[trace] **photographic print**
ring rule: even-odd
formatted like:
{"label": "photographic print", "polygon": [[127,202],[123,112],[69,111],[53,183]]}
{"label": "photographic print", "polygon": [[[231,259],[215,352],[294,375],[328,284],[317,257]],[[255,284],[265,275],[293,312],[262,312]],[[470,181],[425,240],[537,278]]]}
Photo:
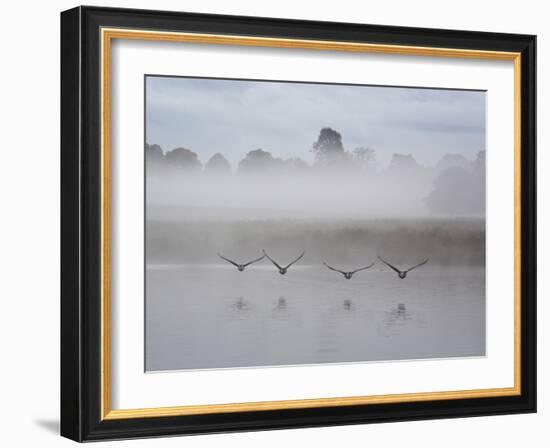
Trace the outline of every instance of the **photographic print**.
{"label": "photographic print", "polygon": [[486,347],[485,280],[485,92],[426,88],[152,76],[145,76],[146,276],[146,371],[158,371],[298,365],[485,356]]}
{"label": "photographic print", "polygon": [[536,412],[536,36],[531,35],[139,10],[82,6],[61,13],[61,435],[77,441],[136,438]]}

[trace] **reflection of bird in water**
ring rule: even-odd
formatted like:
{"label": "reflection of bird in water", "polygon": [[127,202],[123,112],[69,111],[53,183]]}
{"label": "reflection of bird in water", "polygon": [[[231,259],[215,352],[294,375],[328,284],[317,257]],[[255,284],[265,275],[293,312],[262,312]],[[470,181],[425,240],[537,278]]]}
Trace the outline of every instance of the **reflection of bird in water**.
{"label": "reflection of bird in water", "polygon": [[353,275],[357,272],[368,269],[374,265],[375,264],[374,262],[369,265],[365,267],[359,268],[355,270],[351,271],[344,271],[334,268],[330,266],[325,262],[323,262],[324,265],[331,270],[341,273],[347,280],[351,279]]}
{"label": "reflection of bird in water", "polygon": [[413,316],[407,309],[405,304],[399,303],[396,308],[394,308],[390,311],[386,312],[385,325],[388,328],[395,328],[396,326],[401,327],[409,324],[409,321],[413,321]]}
{"label": "reflection of bird in water", "polygon": [[388,262],[384,260],[379,256],[377,257],[385,264],[393,270],[398,273],[398,275],[400,279],[405,279],[408,273],[409,272],[416,268],[421,266],[427,263],[429,259],[430,258],[428,258],[422,262],[406,270],[401,270],[392,265]]}
{"label": "reflection of bird in water", "polygon": [[244,301],[243,297],[239,297],[237,301],[235,303],[235,307],[240,310],[241,310],[247,307],[247,305],[246,301]]}
{"label": "reflection of bird in water", "polygon": [[351,309],[352,305],[352,301],[348,299],[345,299],[343,303],[344,309],[349,310]]}
{"label": "reflection of bird in water", "polygon": [[304,256],[305,252],[302,252],[300,256],[286,266],[281,266],[268,255],[265,250],[263,250],[264,256],[266,256],[278,269],[280,274],[282,275],[286,274],[288,269],[294,264],[298,261]]}
{"label": "reflection of bird in water", "polygon": [[399,303],[395,309],[394,309],[390,312],[391,318],[391,320],[395,321],[398,320],[409,320],[411,319],[411,315],[409,311],[407,309],[405,304],[403,303]]}
{"label": "reflection of bird in water", "polygon": [[399,303],[397,307],[396,313],[398,317],[405,317],[407,313],[405,304],[401,303]]}
{"label": "reflection of bird in water", "polygon": [[255,263],[262,260],[265,256],[265,255],[261,257],[248,262],[243,264],[240,264],[229,259],[225,257],[218,253],[217,255],[222,259],[230,263],[236,267],[237,267],[238,271],[242,272],[245,268],[251,264]]}

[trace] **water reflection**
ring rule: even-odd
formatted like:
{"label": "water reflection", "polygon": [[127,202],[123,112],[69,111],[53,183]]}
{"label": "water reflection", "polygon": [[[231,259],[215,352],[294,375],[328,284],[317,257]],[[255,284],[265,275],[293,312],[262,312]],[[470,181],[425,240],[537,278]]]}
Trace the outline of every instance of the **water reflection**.
{"label": "water reflection", "polygon": [[272,306],[271,318],[275,320],[288,320],[292,319],[295,320],[300,317],[300,311],[291,306],[290,305],[290,301],[285,298],[284,296],[280,296],[274,303]]}
{"label": "water reflection", "polygon": [[233,307],[237,310],[245,310],[249,309],[249,304],[245,301],[243,297],[238,297],[236,301],[233,303]]}
{"label": "water reflection", "polygon": [[414,275],[405,285],[400,279],[388,285],[387,272],[374,272],[368,285],[359,281],[329,282],[315,270],[304,269],[300,276],[276,277],[271,269],[257,270],[245,277],[230,270],[185,267],[179,270],[172,269],[148,271],[146,305],[147,345],[147,370],[157,370],[330,363],[480,355],[484,353],[484,277],[478,276],[471,270],[453,270],[453,284],[448,279],[448,271],[436,271],[424,281]]}
{"label": "water reflection", "polygon": [[[356,308],[353,301],[350,299],[346,299],[341,302],[340,308],[335,303],[323,312],[320,308],[316,311],[327,315],[327,317],[333,316],[336,317],[340,315],[342,309],[348,312],[355,312]],[[273,316],[282,316],[280,315],[291,316],[294,312],[294,314],[299,311],[289,306],[289,301],[283,295],[274,301],[274,305],[271,310],[274,312]],[[240,296],[231,302],[231,308],[237,312],[251,310],[251,304],[242,296]],[[404,304],[399,304],[397,309],[392,312],[398,317],[408,318],[408,314],[405,308]]]}
{"label": "water reflection", "polygon": [[397,307],[386,313],[386,326],[389,327],[396,325],[402,324],[406,321],[412,320],[412,312],[408,311],[406,305],[403,303],[398,303]]}
{"label": "water reflection", "polygon": [[[316,313],[328,321],[323,326],[325,330],[337,328],[337,321],[342,318],[351,319],[365,319],[366,315],[364,313],[359,313],[353,300],[349,299],[344,299],[338,307],[337,302],[323,310],[324,307],[317,308]],[[406,303],[399,303],[393,308],[382,312],[381,326],[387,330],[407,326],[409,321],[413,321],[413,314],[407,307]],[[281,296],[274,301],[270,313],[272,319],[290,318],[299,317],[300,311],[289,306],[289,302],[286,297]],[[249,302],[242,296],[238,296],[231,304],[232,310],[237,313],[239,320],[244,318],[249,319],[258,319],[258,313],[262,314],[261,307],[250,314],[252,307]],[[414,323],[422,327],[422,319]],[[264,309],[267,312],[270,308]]]}

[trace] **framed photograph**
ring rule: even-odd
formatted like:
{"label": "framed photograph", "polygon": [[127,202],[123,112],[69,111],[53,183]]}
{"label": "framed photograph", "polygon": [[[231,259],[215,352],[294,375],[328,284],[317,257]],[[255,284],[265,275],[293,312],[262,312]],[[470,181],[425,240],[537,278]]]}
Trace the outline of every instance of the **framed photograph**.
{"label": "framed photograph", "polygon": [[78,441],[536,412],[536,353],[535,36],[89,7],[80,7],[61,13],[61,229],[62,235],[61,434]]}

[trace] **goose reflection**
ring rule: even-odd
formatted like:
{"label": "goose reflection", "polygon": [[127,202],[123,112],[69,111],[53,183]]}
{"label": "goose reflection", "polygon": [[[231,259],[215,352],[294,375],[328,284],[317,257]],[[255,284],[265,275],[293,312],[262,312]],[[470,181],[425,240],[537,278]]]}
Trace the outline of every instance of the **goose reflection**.
{"label": "goose reflection", "polygon": [[277,305],[277,309],[280,310],[285,310],[287,307],[287,302],[285,298],[284,297],[280,297],[278,300]]}
{"label": "goose reflection", "polygon": [[395,325],[404,325],[408,321],[412,320],[412,315],[409,311],[404,303],[399,303],[396,307],[387,313],[386,322],[387,327],[391,327]]}
{"label": "goose reflection", "polygon": [[243,297],[239,297],[234,303],[233,306],[238,310],[244,310],[249,308],[248,304],[244,299]]}
{"label": "goose reflection", "polygon": [[286,321],[291,319],[295,319],[300,316],[295,312],[297,311],[293,307],[289,306],[289,302],[284,296],[280,296],[275,302],[271,314],[272,318],[276,320],[281,320]]}

